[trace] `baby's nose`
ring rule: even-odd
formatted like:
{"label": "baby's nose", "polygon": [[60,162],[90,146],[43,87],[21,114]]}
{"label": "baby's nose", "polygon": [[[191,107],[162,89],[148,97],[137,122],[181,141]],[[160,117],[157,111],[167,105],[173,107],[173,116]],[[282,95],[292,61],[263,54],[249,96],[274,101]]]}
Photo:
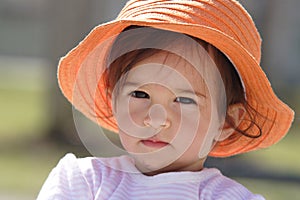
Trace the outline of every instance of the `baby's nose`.
{"label": "baby's nose", "polygon": [[147,126],[151,126],[152,128],[157,129],[168,127],[170,124],[170,122],[167,117],[167,112],[165,108],[160,104],[155,104],[150,107],[150,108],[147,115],[144,120],[144,124]]}

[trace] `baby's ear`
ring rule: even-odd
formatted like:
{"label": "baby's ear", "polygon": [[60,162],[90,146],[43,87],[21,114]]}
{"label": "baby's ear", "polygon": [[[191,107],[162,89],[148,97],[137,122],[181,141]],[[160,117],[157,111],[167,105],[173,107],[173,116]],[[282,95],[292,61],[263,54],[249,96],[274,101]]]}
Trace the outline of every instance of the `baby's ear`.
{"label": "baby's ear", "polygon": [[238,127],[244,116],[246,112],[245,108],[241,103],[237,103],[237,104],[230,105],[227,110],[227,114],[231,122],[225,121],[225,122],[220,135],[216,138],[214,139],[217,141],[222,141],[226,139],[231,135],[232,135],[235,130],[235,127]]}

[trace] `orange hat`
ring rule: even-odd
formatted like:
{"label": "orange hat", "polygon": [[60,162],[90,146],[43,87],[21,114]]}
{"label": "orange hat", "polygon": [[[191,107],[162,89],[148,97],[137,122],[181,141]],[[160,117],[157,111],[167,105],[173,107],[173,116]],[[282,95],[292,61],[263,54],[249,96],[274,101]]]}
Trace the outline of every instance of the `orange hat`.
{"label": "orange hat", "polygon": [[[94,28],[81,43],[60,60],[58,71],[58,81],[64,95],[75,107],[89,118],[108,130],[117,132],[117,125],[114,117],[110,115],[112,106],[106,106],[110,100],[106,95],[106,89],[100,76],[106,67],[104,61],[106,56],[109,51],[114,38],[127,27],[132,25],[152,27],[187,34],[201,39],[213,45],[223,52],[231,61],[238,71],[243,83],[249,105],[260,113],[254,117],[256,122],[261,128],[263,134],[257,138],[249,138],[237,132],[224,141],[218,143],[211,152],[209,156],[225,157],[267,147],[279,141],[288,131],[293,120],[294,114],[290,108],[276,97],[266,76],[259,65],[261,53],[261,39],[252,19],[245,9],[235,0],[130,0],[121,11],[117,19]],[[253,126],[246,132],[253,136],[258,134],[257,127]],[[244,119],[239,128],[243,131],[248,124]]]}

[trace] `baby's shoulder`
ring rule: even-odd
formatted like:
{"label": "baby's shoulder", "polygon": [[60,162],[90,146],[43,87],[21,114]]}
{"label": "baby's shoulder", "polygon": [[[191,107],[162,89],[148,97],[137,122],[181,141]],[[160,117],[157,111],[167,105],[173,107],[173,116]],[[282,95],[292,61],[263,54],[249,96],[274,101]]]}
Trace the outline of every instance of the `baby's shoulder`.
{"label": "baby's shoulder", "polygon": [[113,172],[128,171],[125,169],[134,168],[132,159],[128,156],[112,157],[108,158],[98,157],[91,157],[77,158],[74,154],[70,153],[68,153],[61,159],[56,167],[57,170],[69,171],[69,173],[75,172],[79,172],[83,175],[97,175],[95,176],[100,175],[103,173],[111,173]]}
{"label": "baby's shoulder", "polygon": [[264,198],[260,195],[258,195],[254,194],[241,184],[232,179],[225,176],[218,170],[216,169],[209,169],[205,172],[211,174],[211,177],[200,183],[199,191],[200,197],[202,196],[206,196],[207,198],[207,194],[210,194],[211,199],[220,199],[241,200],[264,200]]}

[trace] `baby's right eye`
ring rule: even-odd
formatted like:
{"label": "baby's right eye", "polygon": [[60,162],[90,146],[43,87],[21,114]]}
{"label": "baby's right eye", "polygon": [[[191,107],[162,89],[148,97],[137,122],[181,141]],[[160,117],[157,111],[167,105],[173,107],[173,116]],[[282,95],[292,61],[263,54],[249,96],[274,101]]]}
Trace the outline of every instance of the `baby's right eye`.
{"label": "baby's right eye", "polygon": [[146,92],[140,91],[134,91],[130,93],[130,96],[136,98],[145,98],[149,99],[150,97]]}

